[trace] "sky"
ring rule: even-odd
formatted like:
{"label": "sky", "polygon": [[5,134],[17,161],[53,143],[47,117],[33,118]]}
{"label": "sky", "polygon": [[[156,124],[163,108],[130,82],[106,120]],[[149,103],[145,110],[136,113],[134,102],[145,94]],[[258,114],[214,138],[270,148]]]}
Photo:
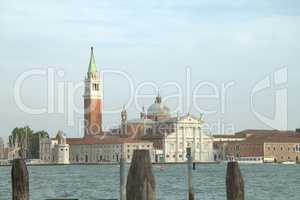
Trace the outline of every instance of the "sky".
{"label": "sky", "polygon": [[28,125],[36,131],[41,130],[47,131],[53,136],[61,129],[70,137],[82,137],[83,88],[82,84],[87,72],[90,53],[90,46],[94,46],[98,70],[101,74],[103,90],[103,122],[105,129],[117,126],[120,120],[120,112],[124,104],[128,109],[128,118],[138,118],[143,105],[147,109],[159,91],[166,105],[170,107],[173,115],[191,113],[196,116],[204,115],[206,131],[212,133],[229,133],[249,129],[294,129],[299,127],[299,111],[300,94],[298,88],[300,84],[299,74],[300,40],[300,2],[296,0],[201,0],[183,1],[179,0],[155,1],[114,1],[31,1],[0,0],[0,62],[1,86],[0,95],[1,115],[0,137],[6,139],[14,127]]}

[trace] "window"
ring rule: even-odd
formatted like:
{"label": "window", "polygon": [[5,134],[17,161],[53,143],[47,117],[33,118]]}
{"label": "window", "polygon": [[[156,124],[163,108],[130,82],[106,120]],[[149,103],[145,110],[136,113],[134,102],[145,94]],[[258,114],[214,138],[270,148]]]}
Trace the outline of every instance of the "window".
{"label": "window", "polygon": [[99,91],[99,84],[94,83],[93,86],[93,90],[95,91]]}

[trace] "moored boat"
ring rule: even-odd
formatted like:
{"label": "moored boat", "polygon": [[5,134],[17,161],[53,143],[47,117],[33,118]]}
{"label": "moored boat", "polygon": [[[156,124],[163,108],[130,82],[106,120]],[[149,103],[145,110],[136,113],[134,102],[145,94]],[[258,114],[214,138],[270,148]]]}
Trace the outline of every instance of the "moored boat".
{"label": "moored boat", "polygon": [[283,164],[288,165],[292,165],[297,163],[294,161],[285,161],[283,162],[281,163]]}

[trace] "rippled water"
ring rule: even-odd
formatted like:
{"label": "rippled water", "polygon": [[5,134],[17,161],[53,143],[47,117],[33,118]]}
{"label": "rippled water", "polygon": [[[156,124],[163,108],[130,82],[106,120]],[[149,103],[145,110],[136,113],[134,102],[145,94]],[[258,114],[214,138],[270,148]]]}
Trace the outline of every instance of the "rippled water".
{"label": "rippled water", "polygon": [[[32,166],[28,167],[30,175],[30,192],[32,200],[40,200],[48,198],[61,197],[72,197],[84,200],[118,198],[119,192],[119,167],[115,165],[71,165],[69,166]],[[245,180],[246,200],[300,200],[300,165],[240,165]],[[222,164],[208,164],[206,165],[197,165],[197,169],[193,173],[193,182],[196,199],[207,200],[222,200],[226,199],[225,192],[225,181],[226,165]],[[165,165],[165,170],[161,171],[159,166],[154,166],[154,171],[156,182],[157,199],[162,200],[181,200],[186,199],[186,165]],[[0,167],[0,200],[7,200],[11,198],[10,167]]]}

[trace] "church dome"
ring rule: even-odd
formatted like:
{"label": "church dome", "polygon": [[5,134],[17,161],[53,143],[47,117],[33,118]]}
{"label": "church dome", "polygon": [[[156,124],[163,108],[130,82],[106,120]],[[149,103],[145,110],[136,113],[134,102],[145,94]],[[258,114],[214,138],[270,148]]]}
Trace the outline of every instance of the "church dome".
{"label": "church dome", "polygon": [[154,119],[159,120],[163,118],[167,118],[170,117],[170,109],[162,103],[161,98],[160,96],[157,96],[154,103],[148,108],[147,113],[147,117],[151,119]]}

